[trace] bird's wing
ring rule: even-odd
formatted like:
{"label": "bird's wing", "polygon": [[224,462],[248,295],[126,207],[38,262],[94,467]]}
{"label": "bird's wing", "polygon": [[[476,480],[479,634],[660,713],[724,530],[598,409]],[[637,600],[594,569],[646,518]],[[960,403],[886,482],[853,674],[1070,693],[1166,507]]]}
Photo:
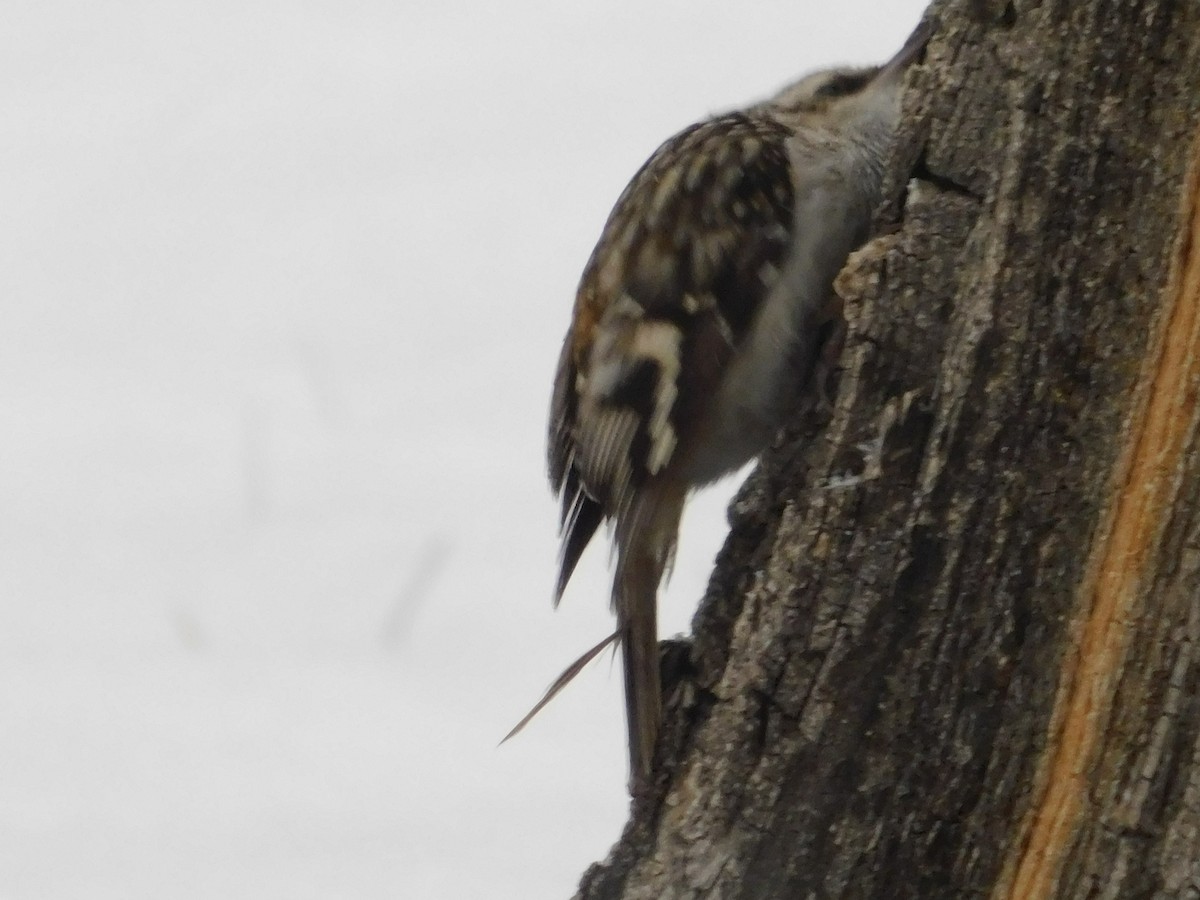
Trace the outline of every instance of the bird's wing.
{"label": "bird's wing", "polygon": [[625,516],[635,493],[646,481],[663,473],[682,450],[765,297],[780,277],[793,225],[794,194],[786,143],[791,131],[767,116],[734,113],[691,127],[666,142],[636,174],[616,204],[580,282],[573,324],[564,346],[555,383],[550,422],[549,453],[551,483],[562,499],[563,550],[560,593],[586,544],[604,518]]}

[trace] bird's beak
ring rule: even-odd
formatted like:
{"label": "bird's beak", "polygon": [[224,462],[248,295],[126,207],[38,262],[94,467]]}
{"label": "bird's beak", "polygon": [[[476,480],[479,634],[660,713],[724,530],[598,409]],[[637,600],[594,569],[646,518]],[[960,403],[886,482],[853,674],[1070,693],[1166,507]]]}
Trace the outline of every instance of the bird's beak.
{"label": "bird's beak", "polygon": [[909,66],[920,58],[933,32],[933,23],[928,20],[922,20],[895,56],[881,67],[876,77],[877,79],[893,81],[901,78]]}

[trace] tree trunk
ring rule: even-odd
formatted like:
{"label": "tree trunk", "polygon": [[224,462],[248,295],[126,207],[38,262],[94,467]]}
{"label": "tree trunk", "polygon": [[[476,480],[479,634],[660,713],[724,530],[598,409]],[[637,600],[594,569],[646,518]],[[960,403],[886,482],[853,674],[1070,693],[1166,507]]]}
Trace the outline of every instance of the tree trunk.
{"label": "tree trunk", "polygon": [[800,422],[768,453],[731,508],[732,531],[695,622],[694,643],[668,647],[668,708],[658,795],[639,806],[610,858],[585,874],[579,898],[1200,898],[1200,234],[1200,5],[1194,0],[946,0],[931,8],[938,25],[923,67],[912,77],[891,200],[880,216],[880,231],[838,278],[849,328],[835,408],[823,423]]}

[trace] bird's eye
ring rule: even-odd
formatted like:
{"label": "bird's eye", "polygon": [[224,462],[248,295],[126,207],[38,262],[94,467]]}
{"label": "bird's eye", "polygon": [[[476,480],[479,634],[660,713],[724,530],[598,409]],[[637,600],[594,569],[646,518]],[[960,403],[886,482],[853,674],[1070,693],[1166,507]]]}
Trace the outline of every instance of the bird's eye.
{"label": "bird's eye", "polygon": [[871,72],[855,72],[849,73],[837,74],[815,91],[815,95],[820,98],[831,99],[850,95],[859,91],[867,84],[871,76]]}

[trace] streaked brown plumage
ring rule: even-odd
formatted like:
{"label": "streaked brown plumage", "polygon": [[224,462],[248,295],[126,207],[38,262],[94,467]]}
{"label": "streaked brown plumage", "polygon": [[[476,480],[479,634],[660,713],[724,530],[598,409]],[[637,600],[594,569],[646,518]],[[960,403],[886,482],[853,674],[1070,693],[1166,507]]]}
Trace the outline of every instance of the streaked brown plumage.
{"label": "streaked brown plumage", "polygon": [[[812,395],[823,337],[831,315],[832,281],[851,250],[864,240],[872,209],[879,200],[885,158],[898,116],[900,75],[925,41],[919,36],[884,68],[822,72],[805,78],[768,102],[694,125],[665,142],[635,176],[617,201],[583,274],[555,380],[549,428],[549,475],[561,502],[562,551],[556,603],[601,522],[612,522],[617,560],[612,596],[623,651],[632,785],[635,793],[649,785],[661,712],[656,612],[656,590],[674,554],[680,515],[688,491],[739,467],[769,443],[786,413]],[[576,665],[557,682],[547,699],[578,669]]]}

